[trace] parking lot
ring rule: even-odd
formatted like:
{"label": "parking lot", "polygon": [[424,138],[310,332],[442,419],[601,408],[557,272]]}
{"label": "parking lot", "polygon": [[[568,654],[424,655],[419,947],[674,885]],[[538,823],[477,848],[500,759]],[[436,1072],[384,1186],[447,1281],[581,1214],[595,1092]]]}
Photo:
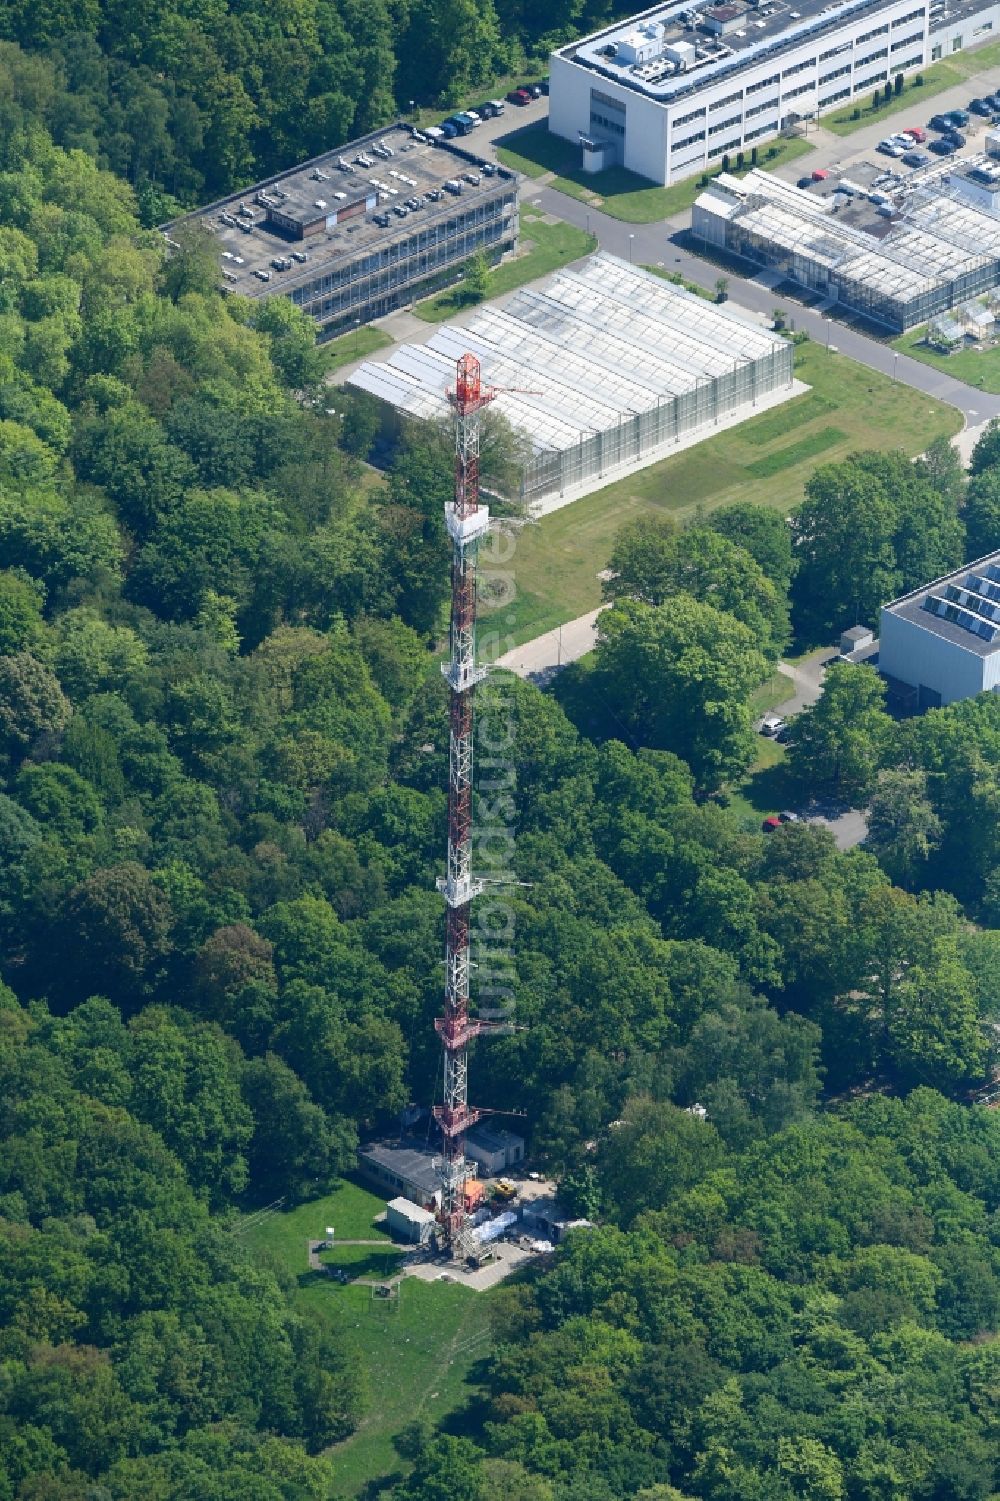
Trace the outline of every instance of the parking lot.
{"label": "parking lot", "polygon": [[[879,141],[914,126],[927,130],[929,141],[941,134],[928,128],[932,117],[960,110],[967,112],[970,101],[976,97],[984,98],[1000,91],[1000,66],[990,66],[954,87],[931,95],[925,101],[917,88],[909,91],[910,108],[863,125],[847,136],[839,136],[825,129],[821,119],[807,126],[806,137],[814,148],[810,155],[777,168],[776,175],[795,182],[807,170],[826,169],[832,177],[848,176],[865,163],[883,169],[896,167],[896,160],[878,152]],[[982,153],[986,133],[993,128],[988,117],[972,115],[961,133],[967,137],[966,145],[956,150],[957,157]],[[956,157],[938,157],[929,152],[933,161],[945,165]],[[907,174],[912,169],[902,165],[899,172]],[[818,191],[832,191],[834,183]]]}

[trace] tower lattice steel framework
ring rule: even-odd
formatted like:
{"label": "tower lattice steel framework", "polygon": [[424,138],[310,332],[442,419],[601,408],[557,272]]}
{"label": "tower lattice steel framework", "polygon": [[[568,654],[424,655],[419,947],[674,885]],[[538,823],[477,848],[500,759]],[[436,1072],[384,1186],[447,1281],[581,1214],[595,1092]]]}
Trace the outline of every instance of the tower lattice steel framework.
{"label": "tower lattice steel framework", "polygon": [[448,393],[455,412],[455,500],[445,505],[445,521],[452,543],[450,654],[442,669],[450,687],[450,722],[447,875],[437,883],[446,901],[446,969],[444,1015],[434,1022],[444,1050],[443,1103],[433,1111],[443,1136],[441,1223],[454,1256],[467,1252],[465,1185],[467,1176],[464,1135],[483,1113],[468,1104],[468,1044],[490,1025],[470,1016],[470,923],[472,902],[484,886],[472,874],[473,740],[475,687],[487,674],[476,662],[477,550],[490,525],[489,510],[479,502],[480,414],[496,393],[482,387],[479,361],[469,353],[458,359],[456,386]]}

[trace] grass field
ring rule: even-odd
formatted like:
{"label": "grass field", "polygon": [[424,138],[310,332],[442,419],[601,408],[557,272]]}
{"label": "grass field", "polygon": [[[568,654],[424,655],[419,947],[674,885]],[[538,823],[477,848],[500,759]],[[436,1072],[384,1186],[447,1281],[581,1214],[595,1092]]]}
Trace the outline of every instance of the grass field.
{"label": "grass field", "polygon": [[332,1193],[300,1205],[288,1212],[270,1214],[238,1233],[248,1246],[265,1250],[278,1259],[293,1273],[305,1272],[307,1268],[306,1242],[324,1237],[327,1226],[334,1226],[337,1239],[381,1239],[390,1247],[392,1243],[388,1234],[373,1224],[375,1217],[385,1213],[385,1200],[358,1184],[345,1180]]}
{"label": "grass field", "polygon": [[963,49],[949,56],[948,65],[959,72],[962,78],[968,78],[1000,64],[1000,40],[995,40],[982,46],[971,49]]}
{"label": "grass field", "polygon": [[[597,249],[597,238],[567,223],[546,224],[542,215],[528,204],[521,208],[522,244],[525,248],[516,258],[507,261],[490,272],[487,298],[501,296]],[[461,286],[442,292],[415,305],[412,311],[426,322],[443,321],[474,305],[464,300]]]}
{"label": "grass field", "polygon": [[383,1280],[389,1280],[397,1273],[406,1254],[406,1248],[387,1245],[383,1247],[340,1244],[335,1244],[333,1251],[320,1253],[320,1260],[323,1264],[344,1269],[350,1276]]}
{"label": "grass field", "polygon": [[336,1307],[340,1319],[362,1351],[369,1375],[372,1402],[356,1433],[329,1452],[335,1467],[335,1498],[351,1498],[370,1485],[372,1494],[379,1494],[411,1467],[399,1454],[392,1440],[410,1423],[423,1417],[440,1425],[474,1394],[476,1372],[490,1351],[489,1295],[453,1285],[407,1278],[402,1281],[399,1303],[373,1300],[369,1288],[356,1286],[317,1286],[302,1297],[306,1307],[318,1304],[324,1294]]}
{"label": "grass field", "polygon": [[272,1213],[238,1231],[245,1244],[279,1261],[298,1282],[296,1304],[303,1313],[326,1318],[344,1330],[362,1353],[370,1394],[369,1408],[356,1433],[330,1451],[337,1476],[332,1501],[348,1501],[370,1485],[376,1494],[410,1469],[395,1447],[394,1438],[414,1419],[426,1417],[436,1424],[448,1418],[474,1393],[476,1371],[490,1349],[489,1295],[451,1284],[404,1278],[398,1301],[374,1300],[368,1285],[343,1285],[308,1269],[306,1241],[322,1237],[328,1224],[335,1227],[337,1238],[383,1240],[384,1247],[339,1245],[320,1259],[348,1270],[352,1276],[388,1277],[398,1268],[401,1252],[372,1221],[385,1210],[384,1199],[353,1182],[344,1182],[334,1192],[282,1213]]}
{"label": "grass field", "polygon": [[781,703],[792,697],[794,690],[794,686],[790,679],[776,670],[750,698],[751,715],[756,719],[775,708]]}
{"label": "grass field", "polygon": [[728,789],[729,811],[740,823],[758,829],[764,817],[777,812],[795,802],[800,790],[796,788],[786,769],[786,748],[771,738],[759,735],[757,758],[745,777]]}
{"label": "grass field", "polygon": [[[581,167],[579,147],[550,133],[545,124],[529,127],[508,138],[512,144],[497,147],[497,156],[506,165],[535,180],[552,173],[554,177],[549,185],[618,219],[638,223],[650,223],[678,213],[691,206],[701,189],[699,174],[668,188],[652,186],[647,180],[623,168],[615,167],[596,174],[584,173]],[[813,149],[803,138],[772,142],[760,149],[758,165],[772,169]]]}
{"label": "grass field", "polygon": [[939,353],[922,343],[925,329],[921,327],[906,333],[892,342],[892,347],[914,359],[938,369],[976,389],[995,394],[1000,393],[1000,346],[978,351],[974,349],[963,349],[951,354]]}
{"label": "grass field", "polygon": [[393,342],[389,336],[379,329],[369,326],[363,326],[354,331],[339,336],[324,344],[322,348],[327,361],[327,371],[332,371],[387,346]]}
{"label": "grass field", "polygon": [[[918,86],[912,78],[907,80],[900,95],[894,94],[888,102],[881,102],[877,110],[870,107],[874,88],[867,96],[867,103],[861,103],[866,95],[860,95],[835,111],[821,117],[822,127],[838,135],[847,135],[866,126],[903,111],[914,113],[913,124],[924,124],[924,102],[945,89],[961,83],[965,74],[953,64],[954,58],[947,61],[937,62],[922,70],[923,85]],[[853,111],[859,107],[861,112],[860,118],[852,119]]]}
{"label": "grass field", "polygon": [[[846,135],[881,119],[903,111],[915,111],[914,124],[923,124],[924,101],[943,91],[1000,63],[1000,41],[993,41],[983,46],[950,54],[947,59],[931,64],[919,73],[925,82],[920,86],[916,85],[914,75],[905,81],[902,95],[893,95],[889,102],[881,104],[877,110],[871,109],[871,94],[866,105],[860,105],[861,96],[820,119],[823,127],[839,135]],[[861,106],[861,118],[855,120],[851,118],[854,109]]]}
{"label": "grass field", "polygon": [[[796,375],[813,390],[778,408],[616,482],[543,518],[520,534],[512,564],[518,595],[503,605],[505,627],[518,644],[588,611],[601,602],[598,572],[606,566],[618,530],[626,522],[643,515],[668,515],[680,519],[740,499],[771,506],[785,513],[801,500],[804,484],[817,463],[840,460],[853,449],[899,447],[912,456],[923,451],[935,436],[956,434],[962,423],[957,411],[811,342],[797,350]],[[762,476],[759,466],[773,455],[781,455],[781,463]],[[831,438],[830,414],[835,415],[838,438]],[[817,453],[812,444],[824,433],[822,452]]]}

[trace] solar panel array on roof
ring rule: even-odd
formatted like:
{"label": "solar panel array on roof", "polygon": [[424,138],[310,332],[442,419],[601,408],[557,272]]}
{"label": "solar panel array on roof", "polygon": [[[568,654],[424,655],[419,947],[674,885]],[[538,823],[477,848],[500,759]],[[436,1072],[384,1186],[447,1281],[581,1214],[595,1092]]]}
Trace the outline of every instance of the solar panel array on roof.
{"label": "solar panel array on roof", "polygon": [[667,447],[745,407],[792,391],[792,347],[785,339],[756,323],[603,252],[556,274],[540,286],[521,289],[502,307],[487,304],[469,315],[464,326],[443,326],[422,346],[398,346],[384,363],[364,362],[349,382],[417,418],[444,418],[449,411],[446,396],[458,356],[470,351],[481,361],[484,383],[499,388],[495,406],[528,437],[534,456],[525,469],[521,497],[530,502],[596,485],[619,466],[649,462]]}

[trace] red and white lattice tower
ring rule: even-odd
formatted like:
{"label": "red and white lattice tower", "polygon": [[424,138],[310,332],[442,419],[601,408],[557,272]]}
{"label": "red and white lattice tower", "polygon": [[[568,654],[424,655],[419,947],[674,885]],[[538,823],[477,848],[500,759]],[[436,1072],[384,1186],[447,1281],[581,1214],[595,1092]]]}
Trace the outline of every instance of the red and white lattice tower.
{"label": "red and white lattice tower", "polygon": [[441,1222],[453,1255],[465,1255],[465,1132],[482,1114],[467,1103],[468,1044],[487,1027],[470,1016],[470,905],[483,886],[472,875],[473,734],[475,685],[487,674],[476,662],[476,576],[478,547],[489,528],[489,509],[479,503],[480,413],[496,393],[482,387],[479,361],[468,353],[457,361],[457,382],[449,396],[455,411],[455,500],[445,506],[446,526],[452,541],[452,586],[449,660],[442,668],[450,688],[450,732],[447,875],[437,883],[446,900],[446,970],[444,1014],[434,1023],[444,1048],[443,1103],[433,1111],[443,1136]]}

